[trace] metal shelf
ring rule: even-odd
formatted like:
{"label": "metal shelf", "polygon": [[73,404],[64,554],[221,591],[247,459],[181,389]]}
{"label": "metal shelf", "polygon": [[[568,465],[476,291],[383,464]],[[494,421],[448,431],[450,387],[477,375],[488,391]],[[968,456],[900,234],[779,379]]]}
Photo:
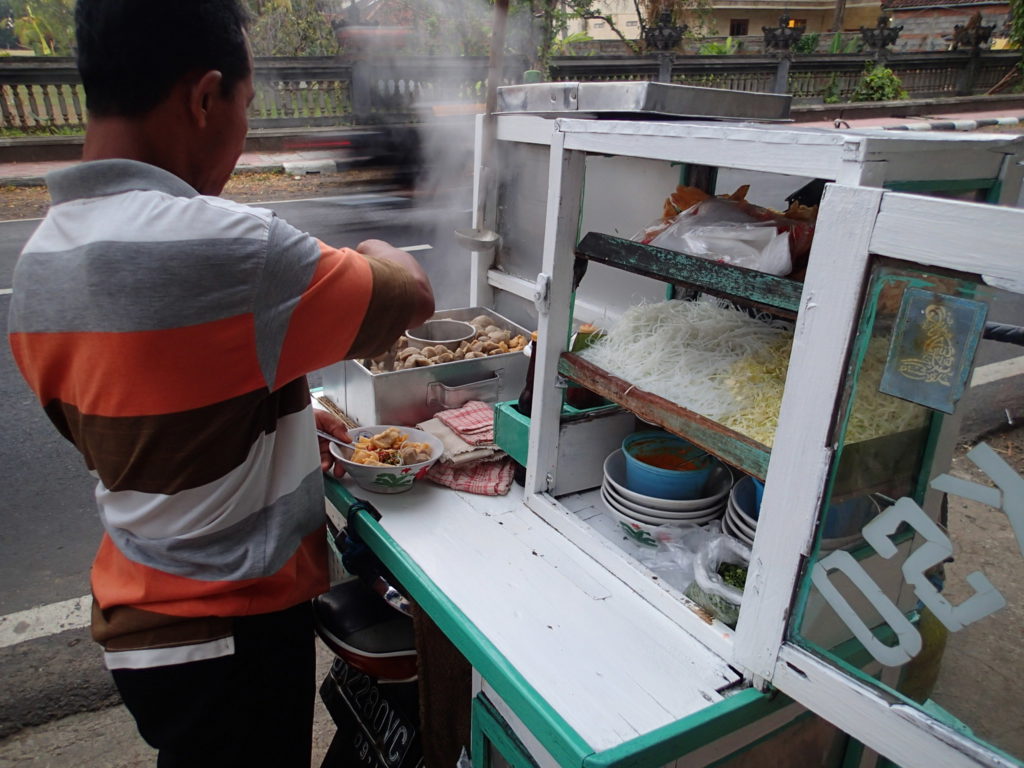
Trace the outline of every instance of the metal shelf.
{"label": "metal shelf", "polygon": [[591,231],[578,244],[575,251],[577,258],[604,264],[640,275],[666,281],[677,285],[697,288],[706,293],[751,305],[781,316],[795,318],[799,307],[803,284],[797,281],[694,256]]}
{"label": "metal shelf", "polygon": [[657,425],[698,445],[744,473],[764,479],[767,469],[770,451],[766,446],[667,399],[638,388],[598,367],[574,353],[562,353],[558,368],[561,375],[617,403],[645,421]]}

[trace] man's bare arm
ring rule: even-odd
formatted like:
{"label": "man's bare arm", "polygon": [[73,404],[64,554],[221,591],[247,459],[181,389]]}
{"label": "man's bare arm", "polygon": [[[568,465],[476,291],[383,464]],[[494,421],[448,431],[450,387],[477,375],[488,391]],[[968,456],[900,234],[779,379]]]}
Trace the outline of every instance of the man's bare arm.
{"label": "man's bare arm", "polygon": [[413,276],[416,282],[417,290],[415,297],[415,304],[409,327],[415,327],[423,323],[434,314],[435,306],[433,291],[428,278],[422,267],[411,254],[396,248],[385,241],[372,239],[361,242],[355,249],[360,253],[392,262],[402,267]]}

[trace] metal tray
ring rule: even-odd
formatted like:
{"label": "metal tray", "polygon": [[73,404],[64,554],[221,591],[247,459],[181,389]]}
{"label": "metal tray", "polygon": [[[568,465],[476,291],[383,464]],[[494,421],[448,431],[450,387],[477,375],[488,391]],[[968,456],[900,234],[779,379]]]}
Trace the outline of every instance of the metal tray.
{"label": "metal tray", "polygon": [[[324,393],[360,425],[390,425],[411,426],[428,419],[441,410],[458,407],[473,399],[492,403],[517,397],[524,384],[529,359],[519,351],[479,358],[376,374],[354,360],[347,360],[324,369],[322,375]],[[469,321],[480,314],[492,317],[496,326],[529,337],[530,331],[487,308],[472,307],[437,311],[433,318]]]}
{"label": "metal tray", "polygon": [[631,82],[585,83],[575,82],[541,83],[498,87],[497,113],[522,113],[548,116],[603,117],[639,116],[766,121],[788,121],[792,96],[782,94],[769,94],[644,81]]}

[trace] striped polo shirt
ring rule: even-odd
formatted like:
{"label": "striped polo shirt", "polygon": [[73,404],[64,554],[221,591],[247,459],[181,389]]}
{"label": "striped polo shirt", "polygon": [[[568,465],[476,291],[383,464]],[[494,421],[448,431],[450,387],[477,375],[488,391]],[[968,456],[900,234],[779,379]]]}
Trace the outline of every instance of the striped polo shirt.
{"label": "striped polo shirt", "polygon": [[16,264],[10,318],[10,343],[18,366],[56,428],[77,447],[96,482],[96,502],[105,531],[92,570],[94,636],[105,645],[109,668],[151,667],[232,653],[231,617],[282,610],[327,588],[323,486],[306,374],[345,358],[378,354],[406,327],[413,305],[414,280],[400,267],[344,248],[331,248],[266,211],[199,194],[174,174],[130,159],[82,163],[47,177],[53,204]]}

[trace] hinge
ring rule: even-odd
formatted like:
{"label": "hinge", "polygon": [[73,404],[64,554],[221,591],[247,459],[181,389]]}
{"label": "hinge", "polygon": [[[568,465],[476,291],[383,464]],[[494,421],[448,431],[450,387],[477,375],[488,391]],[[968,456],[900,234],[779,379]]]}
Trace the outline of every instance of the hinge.
{"label": "hinge", "polygon": [[545,315],[548,314],[550,306],[550,285],[551,279],[549,275],[543,273],[539,273],[536,279],[533,296],[533,301],[538,312]]}

